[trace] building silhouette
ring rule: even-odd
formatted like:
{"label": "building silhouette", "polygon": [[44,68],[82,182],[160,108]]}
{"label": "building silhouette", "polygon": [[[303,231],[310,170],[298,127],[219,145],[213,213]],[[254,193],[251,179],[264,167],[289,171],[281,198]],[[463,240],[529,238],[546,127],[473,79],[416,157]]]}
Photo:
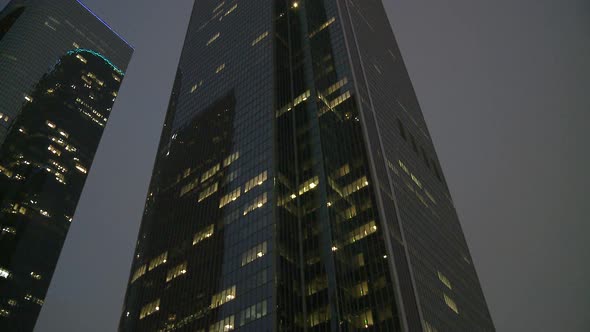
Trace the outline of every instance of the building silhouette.
{"label": "building silhouette", "polygon": [[40,311],[88,173],[100,140],[132,53],[132,48],[121,39],[79,2],[68,0],[50,1],[11,1],[0,15],[0,138],[0,331],[32,331]]}
{"label": "building silhouette", "polygon": [[119,331],[495,331],[429,132],[381,1],[377,0],[257,1],[208,0],[195,2],[164,124],[135,253]]}

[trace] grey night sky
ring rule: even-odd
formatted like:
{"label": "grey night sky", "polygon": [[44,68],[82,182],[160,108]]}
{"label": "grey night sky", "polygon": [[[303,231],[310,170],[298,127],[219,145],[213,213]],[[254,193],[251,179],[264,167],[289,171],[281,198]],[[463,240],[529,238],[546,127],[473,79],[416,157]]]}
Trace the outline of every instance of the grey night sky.
{"label": "grey night sky", "polygon": [[[590,0],[503,0],[489,1],[457,0],[436,1],[416,0],[384,0],[449,183],[494,321],[498,331],[590,331],[590,224],[589,217],[590,158],[587,145],[590,138]],[[85,0],[86,4],[135,46],[135,52],[83,193],[37,327],[38,332],[103,332],[116,331],[137,234],[161,128],[193,0]],[[1,7],[9,1],[0,0]]]}

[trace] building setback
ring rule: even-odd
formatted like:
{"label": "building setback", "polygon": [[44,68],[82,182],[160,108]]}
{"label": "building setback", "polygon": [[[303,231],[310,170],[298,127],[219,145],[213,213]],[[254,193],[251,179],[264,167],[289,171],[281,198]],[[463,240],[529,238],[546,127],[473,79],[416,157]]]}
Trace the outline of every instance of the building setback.
{"label": "building setback", "polygon": [[72,0],[11,1],[0,14],[0,266],[0,331],[32,331],[40,311],[88,173],[133,50],[130,46],[79,2]]}
{"label": "building setback", "polygon": [[195,2],[164,125],[135,252],[119,331],[470,331],[495,331],[433,144],[381,0],[258,0],[203,0]]}

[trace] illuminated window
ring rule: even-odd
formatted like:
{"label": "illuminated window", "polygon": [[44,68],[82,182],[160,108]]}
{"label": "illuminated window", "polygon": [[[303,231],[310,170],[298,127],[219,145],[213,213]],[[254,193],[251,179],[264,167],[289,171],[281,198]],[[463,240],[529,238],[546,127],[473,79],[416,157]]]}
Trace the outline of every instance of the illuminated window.
{"label": "illuminated window", "polygon": [[49,121],[46,121],[47,126],[53,129],[57,128],[55,127],[57,126],[53,123]]}
{"label": "illuminated window", "polygon": [[55,147],[51,145],[49,145],[48,148],[49,151],[54,154],[58,156],[62,155],[61,154],[61,151],[59,150]]}
{"label": "illuminated window", "polygon": [[239,187],[227,194],[222,197],[219,204],[219,208],[221,208],[230,203],[231,202],[235,201],[240,195],[241,193],[241,187]]}
{"label": "illuminated window", "polygon": [[365,311],[360,313],[360,314],[353,316],[353,318],[352,323],[355,328],[367,328],[373,325],[374,325],[373,317],[372,312],[371,310],[367,310]]}
{"label": "illuminated window", "polygon": [[246,182],[244,190],[245,193],[249,191],[253,188],[262,184],[267,180],[267,171],[264,171],[255,177]]}
{"label": "illuminated window", "polygon": [[452,289],[451,283],[449,279],[439,271],[437,271],[437,274],[439,279],[444,285],[450,289]]}
{"label": "illuminated window", "polygon": [[268,31],[265,31],[255,39],[252,41],[251,45],[253,46],[255,45],[261,41],[269,35]]}
{"label": "illuminated window", "polygon": [[224,159],[223,163],[223,167],[227,167],[239,158],[239,152],[235,152],[229,156],[228,157]]}
{"label": "illuminated window", "polygon": [[166,263],[167,261],[167,251],[163,253],[151,260],[149,264],[148,271],[150,271],[162,264]]}
{"label": "illuminated window", "polygon": [[169,282],[174,279],[180,276],[185,274],[187,271],[187,262],[184,262],[168,270],[166,280],[166,282]]}
{"label": "illuminated window", "polygon": [[267,203],[267,193],[262,194],[264,195],[259,196],[250,204],[244,206],[243,216],[244,215],[246,215],[251,212],[257,209],[262,207],[263,205]]}
{"label": "illuminated window", "polygon": [[211,301],[210,308],[215,308],[220,306],[235,299],[236,295],[236,286],[234,285],[218,293],[213,295]]}
{"label": "illuminated window", "polygon": [[343,196],[347,196],[365,187],[369,184],[365,175],[359,179],[356,180],[343,188],[342,191]]}
{"label": "illuminated window", "polygon": [[211,325],[209,329],[209,332],[225,332],[234,330],[235,326],[234,324],[235,316],[231,315],[222,320]]}
{"label": "illuminated window", "polygon": [[147,269],[147,267],[145,264],[137,268],[132,277],[131,282],[132,283],[134,282],[146,273]]}
{"label": "illuminated window", "polygon": [[367,280],[362,282],[354,286],[353,287],[351,291],[353,297],[358,298],[365,296],[369,292]]}
{"label": "illuminated window", "polygon": [[39,274],[34,272],[30,272],[30,276],[34,279],[37,280],[41,280],[42,278],[43,277]]}
{"label": "illuminated window", "polygon": [[308,321],[309,327],[313,327],[329,320],[330,318],[330,311],[328,307],[322,307],[313,312],[309,314]]}
{"label": "illuminated window", "polygon": [[316,188],[319,183],[319,178],[316,176],[306,181],[300,186],[299,191],[299,195],[301,195],[307,192]]}
{"label": "illuminated window", "polygon": [[201,179],[197,178],[183,186],[180,191],[180,197],[184,196],[187,193],[191,191],[195,188],[197,187],[200,182],[200,180]]}
{"label": "illuminated window", "polygon": [[142,319],[160,310],[160,299],[158,299],[154,301],[147,304],[143,306],[140,312],[140,319]]}
{"label": "illuminated window", "polygon": [[88,174],[86,173],[88,172],[86,168],[79,164],[76,164],[75,167],[78,171],[84,174]]}
{"label": "illuminated window", "polygon": [[216,69],[215,73],[217,74],[224,70],[225,68],[225,63],[224,63],[220,65],[216,68]]}
{"label": "illuminated window", "polygon": [[198,202],[200,202],[210,196],[217,191],[218,187],[218,183],[217,182],[207,188],[199,194]]}
{"label": "illuminated window", "polygon": [[208,46],[212,43],[219,38],[220,34],[219,32],[217,33],[212,37],[210,39],[207,43],[206,45]]}
{"label": "illuminated window", "polygon": [[220,169],[220,166],[221,165],[217,164],[208,170],[202,175],[201,182],[205,182],[207,180],[217,173]]}
{"label": "illuminated window", "polygon": [[375,233],[377,231],[377,227],[374,220],[350,232],[347,241],[347,243],[353,243],[366,237],[371,234]]}
{"label": "illuminated window", "polygon": [[365,265],[365,262],[363,253],[361,253],[353,257],[352,261],[352,265],[357,268]]}
{"label": "illuminated window", "polygon": [[337,179],[350,173],[350,168],[349,164],[346,164],[334,172],[334,173],[333,177]]}
{"label": "illuminated window", "polygon": [[459,314],[459,311],[457,306],[455,302],[450,297],[445,294],[443,294],[444,300],[447,306],[453,311],[457,314]]}
{"label": "illuminated window", "polygon": [[248,307],[240,313],[240,327],[250,322],[261,318],[267,315],[268,310],[267,305],[267,301],[265,300],[249,307]]}
{"label": "illuminated window", "polygon": [[323,24],[317,29],[310,33],[309,36],[311,38],[313,37],[318,33],[325,29],[333,23],[335,22],[335,18],[333,16],[332,18]]}
{"label": "illuminated window", "polygon": [[307,287],[307,294],[308,296],[316,293],[327,288],[328,287],[328,283],[327,276],[325,275],[321,275],[308,282]]}
{"label": "illuminated window", "polygon": [[235,4],[229,9],[228,10],[225,14],[226,17],[228,15],[236,9],[238,5],[236,4],[238,3]]}
{"label": "illuminated window", "polygon": [[11,274],[9,271],[1,267],[0,268],[0,278],[3,278],[8,279]]}
{"label": "illuminated window", "polygon": [[242,254],[241,265],[243,266],[248,264],[255,260],[264,256],[267,252],[267,242],[263,242],[251,248],[244,253]]}
{"label": "illuminated window", "polygon": [[83,63],[86,64],[87,62],[87,60],[79,54],[77,54],[76,57],[78,59]]}
{"label": "illuminated window", "polygon": [[194,235],[193,241],[193,245],[195,245],[200,242],[210,237],[214,234],[214,227],[213,223],[202,230],[198,232]]}

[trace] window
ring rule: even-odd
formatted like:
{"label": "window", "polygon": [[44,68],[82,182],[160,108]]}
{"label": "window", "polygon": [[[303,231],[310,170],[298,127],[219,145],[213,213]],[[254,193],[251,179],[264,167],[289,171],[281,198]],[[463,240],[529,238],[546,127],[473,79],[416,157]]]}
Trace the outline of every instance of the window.
{"label": "window", "polygon": [[367,280],[362,282],[356,285],[352,288],[352,296],[356,298],[359,298],[365,296],[369,292]]}
{"label": "window", "polygon": [[195,245],[204,240],[210,237],[214,234],[214,227],[213,223],[202,230],[195,234],[195,235],[193,239],[193,245]]}
{"label": "window", "polygon": [[227,167],[239,158],[239,152],[236,152],[232,154],[231,155],[224,159],[223,163],[223,167]]}
{"label": "window", "polygon": [[350,232],[348,238],[347,243],[353,243],[364,238],[369,235],[376,232],[377,228],[375,221],[372,221]]}
{"label": "window", "polygon": [[353,318],[352,323],[355,328],[369,328],[367,327],[374,325],[372,312],[371,310],[367,310],[365,311],[360,313],[360,314],[353,316]]}
{"label": "window", "polygon": [[439,279],[444,285],[450,289],[452,289],[451,283],[449,279],[439,271],[437,271],[437,274]]}
{"label": "window", "polygon": [[166,280],[166,282],[169,282],[174,279],[180,276],[185,274],[187,271],[187,262],[184,262],[168,270]]}
{"label": "window", "polygon": [[261,41],[266,37],[269,35],[268,31],[266,31],[260,35],[255,39],[252,41],[251,45],[253,46],[260,42]]}
{"label": "window", "polygon": [[213,295],[211,301],[210,308],[215,308],[220,306],[235,299],[236,295],[236,286],[234,285],[218,293]]}
{"label": "window", "polygon": [[220,321],[211,325],[209,331],[210,332],[225,332],[234,330],[234,322],[235,316],[231,315]]}
{"label": "window", "polygon": [[132,283],[142,276],[146,273],[147,269],[146,265],[145,264],[137,268],[132,277],[131,282]]}
{"label": "window", "polygon": [[345,197],[365,187],[369,184],[367,179],[366,176],[363,176],[343,188],[342,193],[343,196]]}
{"label": "window", "polygon": [[180,191],[180,197],[184,196],[187,193],[193,190],[199,183],[199,178],[197,178],[183,186]]}
{"label": "window", "polygon": [[217,33],[212,37],[210,39],[207,43],[206,45],[208,46],[212,43],[217,39],[219,38],[220,34],[219,32]]}
{"label": "window", "polygon": [[306,181],[301,185],[300,186],[299,191],[299,195],[301,195],[307,192],[316,188],[319,183],[319,178],[316,176]]}
{"label": "window", "polygon": [[243,215],[246,215],[251,212],[263,206],[267,201],[267,193],[264,193],[264,194],[258,197],[250,204],[244,206],[244,210]]}
{"label": "window", "polygon": [[267,171],[264,171],[264,172],[260,174],[246,182],[244,190],[245,193],[252,189],[253,188],[262,184],[267,180]]}
{"label": "window", "polygon": [[225,68],[225,63],[224,63],[220,65],[219,65],[216,70],[215,73],[217,74],[224,70]]}
{"label": "window", "polygon": [[267,301],[265,300],[247,308],[240,313],[240,327],[250,322],[263,317],[267,315]]}
{"label": "window", "polygon": [[148,271],[154,270],[153,269],[162,264],[166,263],[167,259],[167,251],[166,251],[150,261],[148,269]]}
{"label": "window", "polygon": [[202,201],[216,192],[218,188],[218,184],[217,182],[207,188],[199,194],[198,202],[200,202]]}
{"label": "window", "polygon": [[459,311],[457,306],[455,302],[450,297],[443,293],[444,300],[447,306],[453,311],[457,314],[459,314]]}
{"label": "window", "polygon": [[263,242],[263,243],[257,245],[251,248],[244,253],[242,255],[241,264],[242,266],[246,265],[255,260],[264,256],[267,252],[267,242]]}
{"label": "window", "polygon": [[201,181],[201,183],[205,182],[207,180],[217,173],[220,169],[220,165],[218,164],[217,164],[205,172],[202,176]]}
{"label": "window", "polygon": [[156,300],[147,304],[141,309],[140,314],[140,319],[142,319],[160,310],[160,298]]}
{"label": "window", "polygon": [[220,199],[219,208],[221,208],[230,203],[234,201],[240,196],[241,192],[241,187],[239,187],[237,188],[231,192],[225,195]]}

